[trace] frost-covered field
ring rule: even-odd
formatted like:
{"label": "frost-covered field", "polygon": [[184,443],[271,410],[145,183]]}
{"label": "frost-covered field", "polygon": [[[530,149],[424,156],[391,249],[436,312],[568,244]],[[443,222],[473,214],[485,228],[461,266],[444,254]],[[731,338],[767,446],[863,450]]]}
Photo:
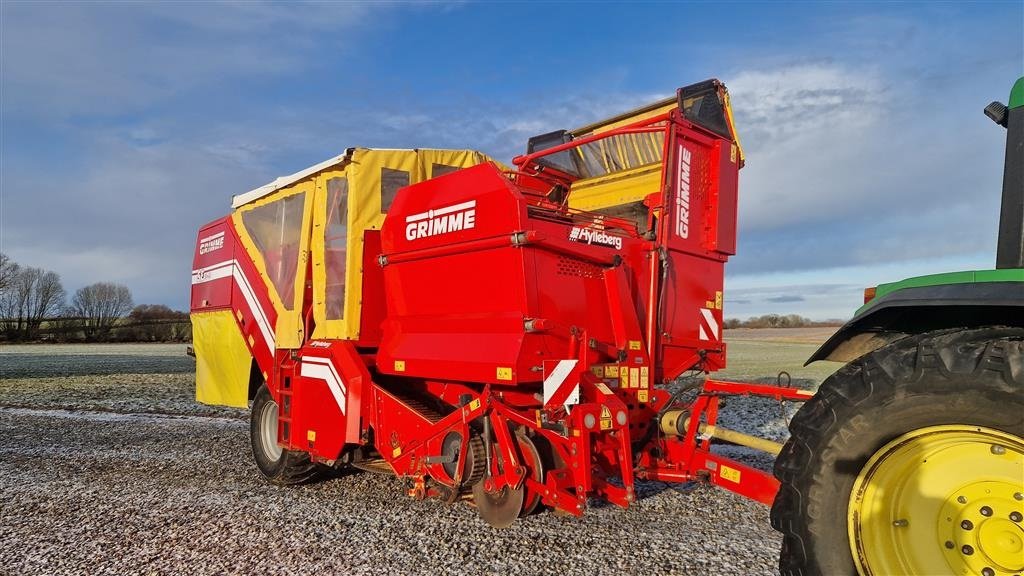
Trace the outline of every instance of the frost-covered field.
{"label": "frost-covered field", "polygon": [[[780,540],[768,525],[768,508],[709,486],[672,487],[654,482],[640,486],[640,500],[628,511],[595,502],[582,520],[542,514],[523,519],[510,530],[494,531],[482,523],[471,506],[405,498],[399,479],[360,472],[293,489],[274,488],[262,481],[250,460],[246,411],[204,406],[193,401],[193,362],[179,345],[0,346],[0,560],[1,572],[16,574],[272,573],[405,574],[773,574]],[[813,344],[772,342],[754,334],[738,334],[730,342],[730,371],[720,377],[773,379],[778,369],[788,369],[796,382],[811,387],[836,366],[798,370]],[[722,424],[782,439],[786,429],[777,403],[735,399],[726,406]],[[730,454],[761,467],[770,466],[769,458],[734,448]]]}
{"label": "frost-covered field", "polygon": [[186,355],[186,344],[59,344],[13,345],[0,345],[0,379],[14,378],[64,377],[87,376],[105,374],[181,374],[194,372],[194,360]]}

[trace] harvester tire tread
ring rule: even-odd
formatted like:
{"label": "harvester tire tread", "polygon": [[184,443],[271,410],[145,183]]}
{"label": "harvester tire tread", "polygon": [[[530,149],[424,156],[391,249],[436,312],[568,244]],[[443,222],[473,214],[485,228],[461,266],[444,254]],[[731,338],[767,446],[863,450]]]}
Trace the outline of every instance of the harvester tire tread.
{"label": "harvester tire tread", "polygon": [[783,534],[779,565],[782,576],[852,575],[857,573],[850,549],[847,527],[849,498],[855,480],[871,455],[886,443],[907,432],[927,426],[957,424],[985,426],[1024,436],[1024,410],[1019,409],[1024,391],[1024,332],[1021,328],[989,327],[934,331],[901,339],[847,364],[823,382],[816,395],[803,405],[790,423],[791,436],[774,464],[774,474],[782,484],[771,510],[771,526]]}
{"label": "harvester tire tread", "polygon": [[325,471],[322,467],[311,461],[308,453],[300,451],[282,450],[280,457],[275,460],[268,457],[259,445],[261,436],[259,417],[260,412],[268,402],[272,402],[273,398],[266,386],[262,385],[257,392],[252,403],[250,423],[250,438],[254,459],[259,470],[266,480],[276,485],[283,486],[297,485],[312,481],[320,476]]}

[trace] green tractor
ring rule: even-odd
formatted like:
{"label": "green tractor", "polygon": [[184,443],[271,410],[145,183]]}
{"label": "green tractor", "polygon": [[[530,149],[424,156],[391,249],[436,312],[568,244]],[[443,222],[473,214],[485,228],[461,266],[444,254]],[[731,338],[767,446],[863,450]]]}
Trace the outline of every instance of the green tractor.
{"label": "green tractor", "polygon": [[909,278],[865,290],[865,305],[809,359],[849,362],[821,384],[818,393],[800,409],[790,424],[791,437],[776,461],[774,473],[782,484],[771,511],[772,526],[784,535],[780,564],[782,575],[942,575],[1019,576],[1024,574],[1024,163],[1024,77],[1012,86],[1008,107],[995,101],[984,109],[987,116],[1008,130],[996,268]]}

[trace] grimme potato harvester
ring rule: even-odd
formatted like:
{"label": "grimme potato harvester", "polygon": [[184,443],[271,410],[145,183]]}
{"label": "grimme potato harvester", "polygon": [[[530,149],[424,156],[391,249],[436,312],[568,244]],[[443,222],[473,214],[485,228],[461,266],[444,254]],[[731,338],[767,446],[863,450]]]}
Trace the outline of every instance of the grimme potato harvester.
{"label": "grimme potato harvester", "polygon": [[[303,483],[331,469],[357,468],[406,478],[409,496],[471,501],[487,524],[502,528],[544,507],[580,516],[594,497],[627,508],[636,498],[636,481],[709,482],[769,505],[781,488],[775,476],[715,452],[723,441],[779,455],[783,445],[722,427],[716,422],[723,397],[740,395],[804,403],[814,393],[790,387],[729,382],[704,377],[727,365],[723,329],[723,266],[736,249],[738,174],[744,163],[725,85],[711,80],[679,89],[675,97],[578,129],[534,136],[510,169],[475,151],[350,149],[332,159],[234,198],[232,214],[202,227],[195,249],[191,301],[199,401],[251,408],[251,439],[256,465],[266,478],[277,484]],[[1012,476],[1024,452],[1012,417],[999,438],[1001,468],[989,475],[1013,537],[1020,492]],[[796,574],[828,571],[812,561],[815,542],[801,540],[787,515],[794,507],[776,504],[777,529],[789,530],[782,568]],[[836,520],[845,531],[829,552],[846,572],[872,573],[855,557],[865,540],[853,532],[847,541],[845,512]],[[989,564],[1011,574],[1017,561],[992,544]],[[787,445],[790,465],[803,445]]]}

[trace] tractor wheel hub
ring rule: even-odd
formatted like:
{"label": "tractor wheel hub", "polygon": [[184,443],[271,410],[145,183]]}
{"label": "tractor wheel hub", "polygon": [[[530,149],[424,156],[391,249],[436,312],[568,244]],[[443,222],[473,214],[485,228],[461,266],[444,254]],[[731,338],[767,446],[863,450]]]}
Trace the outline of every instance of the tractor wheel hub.
{"label": "tractor wheel hub", "polygon": [[1000,481],[984,481],[970,484],[951,494],[944,503],[939,516],[937,531],[940,536],[948,539],[954,546],[945,546],[944,553],[947,563],[960,573],[970,573],[986,575],[1017,574],[1024,570],[1024,526],[1013,519],[1020,520],[1022,503],[1014,499],[1014,494],[1020,490],[1012,482]]}
{"label": "tractor wheel hub", "polygon": [[996,519],[985,522],[979,529],[979,547],[983,555],[991,559],[993,563],[1008,571],[1019,572],[1024,569],[1024,529],[1008,520],[1004,519]]}
{"label": "tractor wheel hub", "polygon": [[868,460],[854,484],[850,500],[848,525],[851,547],[860,575],[906,573],[992,576],[1017,575],[1024,570],[1024,503],[1018,497],[1024,489],[1024,440],[1011,434],[980,427],[955,425],[922,428],[901,436],[880,449]]}

